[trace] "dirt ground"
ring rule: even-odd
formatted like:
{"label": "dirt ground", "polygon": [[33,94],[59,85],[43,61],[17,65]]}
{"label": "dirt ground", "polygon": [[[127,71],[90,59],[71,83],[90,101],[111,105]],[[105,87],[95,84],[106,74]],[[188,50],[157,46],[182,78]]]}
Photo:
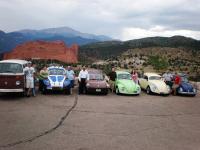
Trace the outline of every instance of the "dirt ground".
{"label": "dirt ground", "polygon": [[166,97],[153,95],[148,95],[142,91],[141,96],[131,96],[117,95],[110,93],[106,96],[100,95],[78,95],[75,88],[72,95],[65,95],[60,93],[44,95],[38,94],[37,97],[24,98],[13,95],[0,96],[0,149],[4,150],[200,150],[200,96],[198,93],[196,97],[170,96]]}

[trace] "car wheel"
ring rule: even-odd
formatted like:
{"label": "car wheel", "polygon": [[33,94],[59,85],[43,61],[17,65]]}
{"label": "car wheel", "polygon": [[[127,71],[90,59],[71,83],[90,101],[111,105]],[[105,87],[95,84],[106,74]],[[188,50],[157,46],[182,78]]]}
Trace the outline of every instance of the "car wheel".
{"label": "car wheel", "polygon": [[42,94],[46,95],[47,94],[47,90],[44,86],[42,89]]}
{"label": "car wheel", "polygon": [[65,90],[65,94],[70,95],[72,94],[72,88],[67,89]]}
{"label": "car wheel", "polygon": [[115,89],[117,95],[121,94],[120,93],[118,87],[116,87],[116,91]]}
{"label": "car wheel", "polygon": [[105,95],[107,95],[108,94],[108,90],[103,93]]}
{"label": "car wheel", "polygon": [[146,90],[147,95],[148,94],[152,94],[152,92],[149,86],[148,86]]}
{"label": "car wheel", "polygon": [[19,94],[20,97],[25,97],[26,92],[25,94],[25,92],[22,92],[20,93]]}

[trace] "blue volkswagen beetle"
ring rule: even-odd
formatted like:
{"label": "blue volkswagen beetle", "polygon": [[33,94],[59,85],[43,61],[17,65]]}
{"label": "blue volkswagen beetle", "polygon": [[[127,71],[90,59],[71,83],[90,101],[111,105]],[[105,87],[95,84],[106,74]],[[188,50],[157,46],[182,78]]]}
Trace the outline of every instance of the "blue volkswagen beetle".
{"label": "blue volkswagen beetle", "polygon": [[70,79],[69,81],[66,77],[66,71],[63,67],[59,67],[53,66],[52,67],[48,67],[48,71],[49,73],[48,78],[43,80],[44,86],[45,84],[43,91],[45,94],[48,91],[62,90],[63,91],[67,94],[71,94],[71,88]]}
{"label": "blue volkswagen beetle", "polygon": [[191,83],[190,84],[186,75],[180,75],[181,77],[181,83],[179,87],[177,89],[177,94],[181,95],[185,95],[194,96],[196,95],[197,91],[193,86]]}

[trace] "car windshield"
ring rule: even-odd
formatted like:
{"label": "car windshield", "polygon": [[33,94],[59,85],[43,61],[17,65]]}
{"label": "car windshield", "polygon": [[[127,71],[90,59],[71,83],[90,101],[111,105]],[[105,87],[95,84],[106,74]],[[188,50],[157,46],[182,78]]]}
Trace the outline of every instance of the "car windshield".
{"label": "car windshield", "polygon": [[161,80],[161,77],[159,76],[151,76],[150,75],[149,80]]}
{"label": "car windshield", "polygon": [[89,79],[92,80],[103,80],[103,75],[101,74],[89,74]]}
{"label": "car windshield", "polygon": [[65,75],[65,70],[64,69],[52,68],[53,69],[49,69],[49,75]]}
{"label": "car windshield", "polygon": [[183,76],[181,78],[182,83],[183,82],[189,82],[187,77]]}
{"label": "car windshield", "polygon": [[129,74],[124,74],[126,73],[122,74],[118,74],[118,78],[119,80],[122,79],[131,80],[131,75]]}
{"label": "car windshield", "polygon": [[21,64],[13,63],[0,63],[0,73],[23,73],[23,69]]}

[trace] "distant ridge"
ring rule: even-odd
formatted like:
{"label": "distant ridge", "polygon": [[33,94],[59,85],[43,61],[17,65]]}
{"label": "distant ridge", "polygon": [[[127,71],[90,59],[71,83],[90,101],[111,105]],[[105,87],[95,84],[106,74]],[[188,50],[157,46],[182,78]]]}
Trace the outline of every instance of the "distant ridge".
{"label": "distant ridge", "polygon": [[16,46],[24,43],[28,41],[42,40],[46,41],[50,41],[61,40],[65,42],[65,44],[69,45],[75,44],[82,45],[95,42],[112,40],[111,38],[103,35],[96,35],[92,34],[84,33],[81,32],[68,27],[60,27],[56,28],[50,28],[39,30],[26,29],[12,32],[6,33],[0,30],[0,53],[8,52],[9,51],[16,47]]}
{"label": "distant ridge", "polygon": [[86,58],[97,59],[107,59],[111,57],[115,57],[130,49],[139,48],[158,47],[164,47],[177,48],[181,48],[190,50],[199,51],[200,53],[200,41],[190,38],[182,36],[173,36],[171,37],[150,37],[138,39],[131,40],[122,42],[123,41],[109,41],[93,43],[81,46],[80,49],[80,53],[79,55],[80,59],[85,60]]}

